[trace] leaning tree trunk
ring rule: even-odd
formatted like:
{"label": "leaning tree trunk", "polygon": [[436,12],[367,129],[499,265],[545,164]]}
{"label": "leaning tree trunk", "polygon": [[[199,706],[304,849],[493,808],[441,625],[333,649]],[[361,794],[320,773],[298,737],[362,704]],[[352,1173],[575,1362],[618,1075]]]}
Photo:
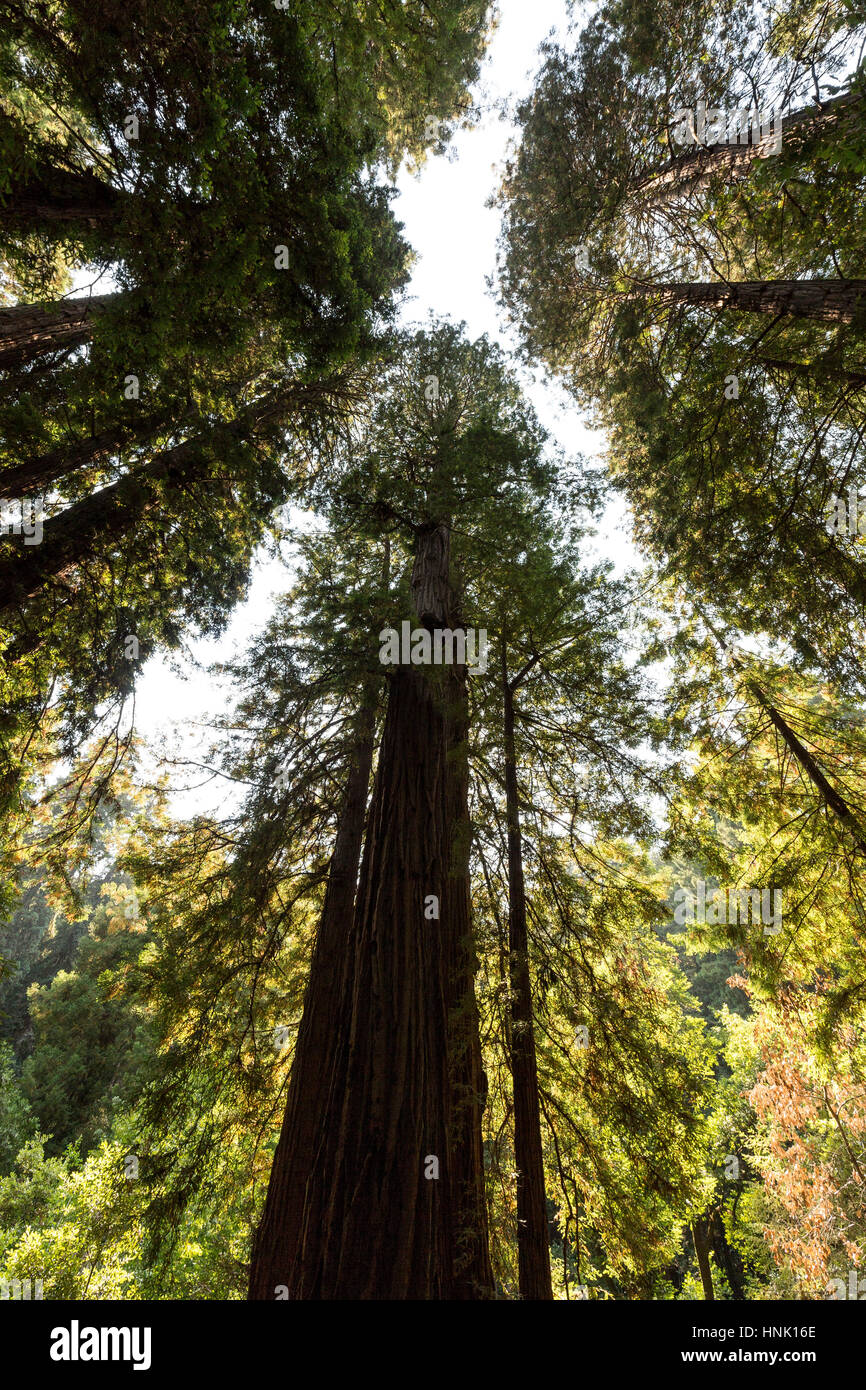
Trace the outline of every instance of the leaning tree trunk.
{"label": "leaning tree trunk", "polygon": [[290,1283],[286,1254],[297,1247],[303,1220],[305,1187],[315,1164],[316,1138],[341,1028],[344,979],[351,945],[351,925],[374,745],[375,699],[370,693],[361,711],[356,742],[329,871],[326,894],[318,929],[290,1077],[287,1104],[278,1145],[274,1156],[263,1215],[257,1232],[252,1256],[249,1299],[274,1300],[277,1289]]}
{"label": "leaning tree trunk", "polygon": [[[757,681],[748,677],[747,667],[735,656],[732,663],[735,669],[744,676],[745,686],[769,719],[773,727],[780,736],[797,763],[821,795],[826,805],[840,820],[856,849],[866,856],[866,841],[859,817],[834,785],[830,782],[815,759],[765,693]],[[722,647],[727,650],[723,635],[701,609],[701,617]]]}
{"label": "leaning tree trunk", "polygon": [[845,799],[824,774],[817,762],[781,714],[767,698],[757,682],[749,681],[747,686],[794,757],[823,798],[825,803],[841,821],[855,846],[861,854],[866,855],[866,840],[857,815]]}
{"label": "leaning tree trunk", "polygon": [[189,486],[216,472],[214,463],[198,438],[158,454],[151,463],[69,506],[63,512],[44,523],[42,542],[25,549],[23,543],[11,557],[0,560],[0,611],[22,610],[48,585],[61,584],[68,592],[74,592],[76,585],[75,572],[87,561],[104,550],[108,553],[154,511],[165,506],[165,484]]}
{"label": "leaning tree trunk", "polygon": [[112,231],[119,219],[119,211],[126,196],[88,170],[73,171],[44,166],[24,172],[14,172],[7,190],[0,199],[0,224],[26,232],[34,231],[56,237],[85,230],[101,229],[106,234]]}
{"label": "leaning tree trunk", "polygon": [[[761,160],[765,153],[760,140],[747,143],[724,143],[686,147],[661,167],[643,177],[629,196],[629,201],[652,203],[684,190],[691,192],[705,185],[712,176],[724,175],[730,178],[742,177],[755,160]],[[820,107],[811,107],[792,112],[772,124],[780,132],[785,157],[801,156],[806,146],[817,137],[839,136],[840,128],[860,118],[861,97],[847,93]]]}
{"label": "leaning tree trunk", "polygon": [[850,370],[826,360],[809,363],[796,362],[776,357],[757,354],[751,358],[760,364],[786,372],[795,377],[810,381],[832,384],[837,382],[857,388],[866,386],[866,371]]}
{"label": "leaning tree trunk", "polygon": [[14,466],[0,470],[0,501],[25,496],[34,496],[48,485],[89,464],[96,464],[109,457],[123,447],[145,443],[171,422],[165,417],[148,417],[134,423],[119,423],[90,436],[64,443]]}
{"label": "leaning tree trunk", "polygon": [[[376,779],[369,813],[341,1005],[336,1018],[333,1066],[320,1111],[312,1170],[305,1186],[303,1212],[295,1230],[281,1229],[282,1213],[271,1213],[278,1231],[269,1241],[280,1254],[265,1281],[254,1261],[249,1296],[268,1299],[281,1284],[290,1298],[305,1300],[435,1300],[493,1295],[483,1213],[479,1095],[480,1047],[471,1004],[471,955],[461,949],[468,931],[468,891],[453,870],[460,773],[449,764],[456,722],[442,686],[416,667],[398,666],[392,674]],[[448,529],[442,526],[419,533],[412,587],[419,616],[449,626]]]}
{"label": "leaning tree trunk", "polygon": [[506,804],[508,848],[511,1064],[513,1087],[518,1236],[519,1293],[523,1300],[553,1300],[552,1291],[536,1053],[534,1034],[522,844],[519,814],[515,737],[514,694],[507,677],[504,641],[502,649],[502,672],[504,711]]}
{"label": "leaning tree trunk", "polygon": [[[153,512],[166,508],[166,492],[172,487],[183,489],[209,481],[221,486],[225,466],[219,462],[221,447],[236,441],[269,434],[283,422],[307,411],[315,412],[329,397],[328,379],[321,383],[287,385],[245,408],[233,421],[219,424],[155,455],[149,463],[126,474],[123,478],[81,499],[44,523],[42,543],[27,547],[22,543],[10,558],[0,558],[0,612],[24,609],[47,585],[58,583],[74,593],[76,570],[89,559],[115,546]],[[7,660],[17,659],[14,645],[6,651]]]}
{"label": "leaning tree trunk", "polygon": [[116,293],[57,301],[48,305],[20,305],[0,308],[0,369],[6,370],[23,366],[39,356],[47,353],[77,346],[89,341],[93,334],[94,318],[109,305],[118,301]]}
{"label": "leaning tree trunk", "polygon": [[866,310],[866,280],[853,280],[815,278],[795,280],[684,282],[662,282],[637,286],[626,293],[626,298],[658,298],[663,304],[810,319],[830,323],[850,322]]}

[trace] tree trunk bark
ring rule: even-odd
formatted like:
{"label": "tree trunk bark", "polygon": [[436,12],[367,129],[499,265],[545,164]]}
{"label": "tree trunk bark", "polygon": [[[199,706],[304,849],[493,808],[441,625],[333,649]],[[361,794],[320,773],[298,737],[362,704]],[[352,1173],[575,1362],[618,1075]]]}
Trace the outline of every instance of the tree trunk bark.
{"label": "tree trunk bark", "polygon": [[7,370],[24,365],[45,353],[82,344],[92,337],[94,318],[111,303],[117,301],[117,294],[106,294],[58,301],[47,306],[33,305],[19,305],[11,307],[0,307],[0,369]]}
{"label": "tree trunk bark", "polygon": [[866,309],[866,280],[816,279],[732,282],[664,282],[639,286],[628,292],[626,297],[631,299],[659,297],[664,304],[762,314],[809,319],[831,323],[849,323]]}
{"label": "tree trunk bark", "polygon": [[253,1249],[248,1297],[253,1300],[273,1300],[278,1287],[290,1284],[289,1264],[302,1227],[305,1189],[315,1162],[316,1139],[343,1018],[341,1014],[348,954],[351,944],[351,926],[374,746],[375,700],[369,695],[359,718],[358,735],[330,865],[325,900],[318,929],[291,1073],[285,1114],[269,1180],[265,1206]]}
{"label": "tree trunk bark", "polygon": [[732,1299],[736,1301],[744,1301],[746,1297],[743,1279],[744,1274],[742,1261],[738,1251],[732,1247],[727,1240],[723,1218],[714,1212],[709,1233],[710,1243],[718,1264],[723,1268],[727,1276],[731,1291]]}
{"label": "tree trunk bark", "polygon": [[524,1300],[553,1300],[552,1290],[536,1052],[534,1036],[524,876],[518,798],[513,691],[508,681],[504,641],[501,654],[504,715],[506,803],[508,844],[510,989],[511,995],[511,1066],[513,1082],[515,1154],[517,1177],[518,1260],[520,1297]]}
{"label": "tree trunk bark", "polygon": [[56,482],[89,463],[95,463],[109,456],[125,445],[145,442],[169,422],[164,418],[152,417],[133,424],[119,423],[94,435],[55,447],[14,467],[0,470],[0,501],[26,496],[34,496],[50,484]]}
{"label": "tree trunk bark", "polygon": [[46,230],[53,235],[78,228],[111,230],[117,221],[123,194],[87,170],[73,171],[43,166],[35,170],[13,175],[9,191],[0,202],[0,224],[28,231]]}
{"label": "tree trunk bark", "polygon": [[392,677],[376,782],[369,816],[353,930],[354,959],[349,981],[348,1027],[337,1042],[337,1065],[331,1082],[321,1140],[306,1191],[300,1246],[285,1279],[290,1298],[307,1300],[446,1299],[452,1298],[454,1230],[447,1136],[447,1029],[443,954],[439,924],[424,919],[424,898],[435,894],[442,901],[445,870],[445,728],[427,682],[416,669],[400,667]]}
{"label": "tree trunk bark", "polygon": [[463,1301],[493,1298],[494,1281],[490,1262],[482,1132],[482,1118],[487,1095],[487,1080],[483,1067],[474,979],[478,968],[473,935],[470,877],[471,830],[468,805],[469,777],[467,749],[469,721],[465,672],[455,667],[446,677],[446,710],[447,774],[452,847],[450,870],[444,885],[440,917],[444,950],[451,1106],[450,1158],[456,1215],[455,1298]]}
{"label": "tree trunk bark", "polygon": [[[686,189],[690,191],[705,184],[711,176],[718,174],[742,176],[759,156],[760,143],[732,144],[725,143],[686,148],[656,171],[641,179],[631,197],[646,202],[654,202],[671,193]],[[800,151],[806,143],[818,135],[825,136],[835,131],[853,115],[858,116],[861,98],[847,92],[820,107],[813,107],[793,112],[782,118],[777,127],[781,132],[784,152],[787,156]]]}
{"label": "tree trunk bark", "polygon": [[[303,1300],[440,1300],[493,1295],[483,1210],[480,1125],[481,1097],[466,1083],[481,1069],[477,1022],[466,996],[472,961],[465,947],[469,908],[465,875],[451,872],[465,862],[454,841],[463,774],[448,767],[460,710],[448,709],[449,677],[438,683],[413,666],[398,666],[391,677],[385,722],[367,828],[329,1084],[323,1088],[313,1161],[297,1229],[278,1237],[281,1258],[273,1284],[285,1286],[289,1298]],[[448,526],[432,526],[418,534],[412,589],[427,621],[449,627]],[[274,1297],[273,1287],[254,1269],[250,1297]]]}
{"label": "tree trunk bark", "polygon": [[695,1220],[692,1227],[692,1233],[704,1297],[705,1301],[714,1301],[714,1294],[711,1267],[709,1257],[710,1248],[708,1228],[708,1223],[706,1217],[700,1217]]}
{"label": "tree trunk bark", "polygon": [[105,537],[111,545],[119,541],[140,521],[163,502],[160,483],[188,484],[205,476],[214,466],[212,460],[202,453],[200,438],[179,445],[158,455],[150,464],[74,503],[57,516],[44,523],[42,542],[25,549],[21,546],[10,558],[0,560],[0,611],[20,609],[33,600],[48,583],[69,581],[77,567],[91,555],[99,538]]}
{"label": "tree trunk bark", "polygon": [[[310,384],[297,383],[277,388],[268,396],[244,409],[233,421],[220,424],[156,455],[148,464],[73,504],[44,524],[42,543],[25,548],[23,544],[9,559],[0,559],[0,612],[20,608],[35,598],[44,586],[53,581],[65,581],[91,553],[98,538],[107,537],[110,543],[119,540],[155,507],[164,506],[164,484],[185,486],[219,474],[219,441],[251,437],[268,432],[291,417],[295,411],[314,410],[329,397],[339,398],[346,388],[341,376]],[[6,651],[7,661],[16,659],[14,645]]]}

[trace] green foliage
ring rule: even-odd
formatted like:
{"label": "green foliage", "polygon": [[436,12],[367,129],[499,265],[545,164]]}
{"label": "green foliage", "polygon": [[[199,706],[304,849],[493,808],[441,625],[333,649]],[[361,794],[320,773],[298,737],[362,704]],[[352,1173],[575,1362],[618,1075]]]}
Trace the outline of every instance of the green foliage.
{"label": "green foliage", "polygon": [[35,1120],[30,1106],[21,1088],[11,1047],[5,1042],[0,1042],[0,1175],[5,1176],[10,1172],[20,1151],[31,1137],[35,1129]]}
{"label": "green foliage", "polygon": [[[865,1258],[866,1058],[862,1034],[866,579],[861,538],[827,526],[830,502],[854,484],[862,444],[864,205],[862,6],[794,0],[778,9],[610,0],[565,43],[548,42],[502,187],[501,295],[530,361],[555,373],[608,432],[606,472],[554,450],[504,351],[449,322],[392,328],[409,261],[387,181],[476,117],[470,94],[490,31],[487,2],[396,5],[163,0],[140,13],[111,0],[11,4],[0,50],[0,249],[7,344],[0,366],[0,496],[49,495],[43,545],[0,544],[0,914],[0,1278],[42,1279],[47,1299],[241,1299],[284,1104],[344,795],[361,729],[381,730],[390,676],[379,655],[381,630],[417,618],[417,538],[447,535],[451,606],[465,625],[490,634],[490,666],[467,677],[468,842],[486,1106],[483,1132],[492,1256],[500,1298],[519,1297],[515,1133],[515,1028],[532,1027],[555,1298],[698,1300],[706,1296],[695,1253],[706,1237],[716,1299],[816,1298]],[[218,669],[234,700],[196,764],[234,790],[225,810],[180,818],[170,807],[170,778],[140,769],[128,708],[147,656],[223,630],[257,553],[280,542],[292,550],[287,590],[244,654]],[[789,106],[781,153],[678,147],[676,109],[747,104]],[[648,569],[643,579],[586,562],[586,542],[611,486],[629,507]],[[680,898],[702,889],[782,893],[778,931],[746,914],[682,920]],[[522,856],[533,1021],[515,1023],[510,935],[515,841]],[[68,333],[69,287],[86,272],[96,292],[87,323]],[[291,530],[284,508],[300,501],[314,519]]]}

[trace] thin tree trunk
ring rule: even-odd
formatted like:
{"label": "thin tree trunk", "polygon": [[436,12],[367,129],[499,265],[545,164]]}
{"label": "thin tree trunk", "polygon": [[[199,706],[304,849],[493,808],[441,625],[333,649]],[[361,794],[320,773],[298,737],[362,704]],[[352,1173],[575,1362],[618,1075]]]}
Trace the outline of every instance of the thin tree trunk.
{"label": "thin tree trunk", "polygon": [[703,1291],[705,1301],[714,1301],[714,1293],[711,1268],[709,1256],[710,1248],[707,1218],[701,1217],[695,1220],[692,1226],[692,1234]]}
{"label": "thin tree trunk", "polygon": [[[866,842],[858,818],[841,793],[836,789],[823,772],[815,759],[756,681],[748,678],[745,665],[739,658],[733,657],[733,666],[746,677],[745,684],[783,740],[789,751],[820,793],[825,803],[843,823],[860,852],[866,855]],[[699,610],[704,622],[722,648],[727,651],[727,645],[718,629],[703,611]]]}
{"label": "thin tree trunk", "polygon": [[95,317],[110,304],[118,300],[116,293],[61,300],[48,305],[20,305],[0,308],[0,369],[6,370],[24,365],[45,353],[75,346],[88,341],[92,336]]}
{"label": "thin tree trunk", "polygon": [[534,1035],[521,829],[519,815],[513,690],[508,681],[504,641],[501,654],[504,713],[505,784],[508,844],[511,1065],[513,1084],[515,1153],[517,1176],[518,1262],[520,1298],[526,1300],[553,1300],[552,1290],[536,1052]]}
{"label": "thin tree trunk", "polygon": [[866,280],[816,279],[727,282],[664,282],[636,286],[626,294],[627,299],[659,298],[665,304],[808,319],[831,323],[849,323],[866,309]]}
{"label": "thin tree trunk", "polygon": [[801,363],[764,355],[758,355],[751,358],[756,362],[788,372],[792,375],[819,382],[841,382],[851,386],[859,387],[866,386],[866,371],[850,371],[829,362]]}
{"label": "thin tree trunk", "polygon": [[866,841],[857,818],[845,799],[829,781],[810,752],[800,740],[778,710],[770,702],[756,682],[747,682],[749,688],[792,754],[822,796],[826,804],[843,823],[860,852],[866,855]]}

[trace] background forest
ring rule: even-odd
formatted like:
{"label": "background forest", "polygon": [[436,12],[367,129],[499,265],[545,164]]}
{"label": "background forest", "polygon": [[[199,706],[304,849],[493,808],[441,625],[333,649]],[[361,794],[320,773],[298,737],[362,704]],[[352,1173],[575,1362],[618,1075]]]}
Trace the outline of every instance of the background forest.
{"label": "background forest", "polygon": [[[866,1292],[866,471],[866,125],[863,110],[866,9],[858,0],[573,5],[537,55],[530,94],[509,104],[515,139],[497,175],[498,253],[489,284],[505,326],[500,342],[409,301],[415,257],[394,206],[397,178],[415,178],[485,116],[484,64],[498,17],[486,0],[370,4],[365,0],[160,0],[138,12],[113,0],[0,0],[0,1037],[0,1281],[41,1281],[44,1299],[445,1298],[660,1300],[852,1299]],[[223,700],[175,748],[140,729],[135,700],[147,662],[164,657]],[[194,643],[224,634],[263,562],[279,577],[238,649],[196,672]],[[599,452],[563,448],[544,419],[532,377],[562,389],[569,411],[602,432]],[[429,663],[430,632],[443,628],[486,640],[469,666]],[[751,139],[730,140],[727,112],[758,112]],[[385,650],[406,626],[416,658]]]}

